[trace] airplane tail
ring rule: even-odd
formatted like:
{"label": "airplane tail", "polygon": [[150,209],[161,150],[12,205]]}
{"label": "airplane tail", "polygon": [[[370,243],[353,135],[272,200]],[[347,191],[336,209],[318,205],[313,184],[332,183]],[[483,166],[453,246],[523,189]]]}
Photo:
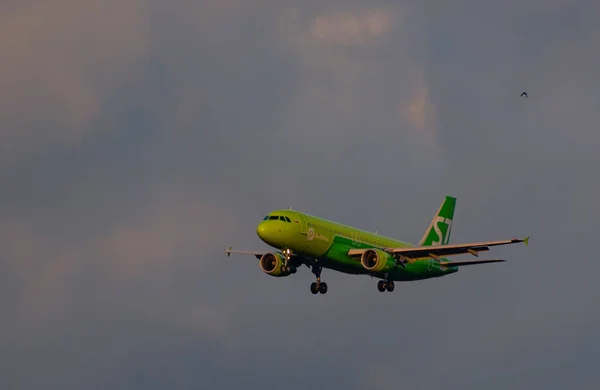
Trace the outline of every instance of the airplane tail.
{"label": "airplane tail", "polygon": [[456,199],[450,196],[446,196],[423,236],[418,244],[420,246],[444,245],[449,243],[454,213],[456,203]]}

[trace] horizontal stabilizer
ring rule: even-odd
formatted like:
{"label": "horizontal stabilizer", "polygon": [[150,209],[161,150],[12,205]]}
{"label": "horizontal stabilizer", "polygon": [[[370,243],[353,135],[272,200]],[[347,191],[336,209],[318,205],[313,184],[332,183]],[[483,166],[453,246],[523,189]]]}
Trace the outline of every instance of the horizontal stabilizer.
{"label": "horizontal stabilizer", "polygon": [[501,259],[494,259],[490,260],[479,260],[467,261],[445,262],[439,262],[440,266],[450,266],[448,267],[457,266],[462,266],[473,265],[491,263],[500,262],[504,262],[507,260]]}

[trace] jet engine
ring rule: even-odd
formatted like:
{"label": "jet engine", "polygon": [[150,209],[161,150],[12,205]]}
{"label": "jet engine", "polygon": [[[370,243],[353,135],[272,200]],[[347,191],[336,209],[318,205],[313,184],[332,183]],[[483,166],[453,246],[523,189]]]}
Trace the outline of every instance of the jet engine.
{"label": "jet engine", "polygon": [[[278,253],[265,253],[260,259],[259,263],[262,271],[267,274],[271,276],[278,277],[287,276],[296,271],[294,267],[289,271],[284,271],[285,258],[282,254]],[[290,263],[288,261],[288,266]]]}
{"label": "jet engine", "polygon": [[393,268],[395,264],[393,257],[388,253],[378,249],[369,249],[362,253],[361,259],[361,263],[365,269],[373,273],[380,272]]}

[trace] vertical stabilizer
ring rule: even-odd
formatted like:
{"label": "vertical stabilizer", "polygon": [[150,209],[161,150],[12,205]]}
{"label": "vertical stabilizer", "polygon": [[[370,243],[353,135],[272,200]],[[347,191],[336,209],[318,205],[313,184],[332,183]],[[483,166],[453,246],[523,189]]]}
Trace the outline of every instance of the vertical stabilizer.
{"label": "vertical stabilizer", "polygon": [[419,243],[418,246],[444,245],[449,243],[454,213],[456,202],[456,198],[446,196]]}

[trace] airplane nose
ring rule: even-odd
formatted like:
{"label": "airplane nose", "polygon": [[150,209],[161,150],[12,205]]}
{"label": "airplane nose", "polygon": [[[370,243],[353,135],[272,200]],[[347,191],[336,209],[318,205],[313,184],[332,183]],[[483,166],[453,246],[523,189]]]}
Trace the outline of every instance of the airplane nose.
{"label": "airplane nose", "polygon": [[262,223],[262,222],[258,224],[256,230],[257,234],[261,239],[264,238],[265,232],[266,232],[265,228],[264,223]]}

